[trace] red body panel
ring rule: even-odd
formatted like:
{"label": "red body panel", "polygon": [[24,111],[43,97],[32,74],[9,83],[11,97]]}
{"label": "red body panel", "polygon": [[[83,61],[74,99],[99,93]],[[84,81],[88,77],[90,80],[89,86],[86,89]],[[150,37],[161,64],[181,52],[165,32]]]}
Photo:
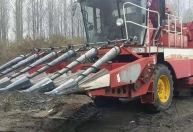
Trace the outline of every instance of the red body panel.
{"label": "red body panel", "polygon": [[[127,64],[127,65],[120,67],[110,72],[110,76],[111,88],[114,88],[126,85],[135,83],[138,78],[138,77],[148,63],[152,63],[154,59],[152,58],[154,57],[149,57],[147,58],[142,58],[135,61]],[[127,80],[129,79],[128,77],[131,76],[136,76],[136,79],[134,80]],[[130,74],[132,75],[129,75]]]}
{"label": "red body panel", "polygon": [[190,67],[191,73],[192,76],[193,74],[193,59],[191,59],[190,62],[190,66],[191,68]]}
{"label": "red body panel", "polygon": [[[147,57],[139,59],[135,61],[128,63],[127,63],[124,65],[111,71],[110,72],[110,78],[111,86],[108,88],[104,88],[96,90],[88,91],[88,94],[92,96],[107,96],[125,98],[131,98],[141,96],[147,94],[148,91],[152,91],[151,85],[152,83],[152,76],[150,76],[150,80],[146,83],[145,83],[137,90],[134,89],[134,84],[138,82],[138,80],[142,79],[141,77],[141,73],[144,73],[145,69],[146,69],[147,65],[154,65],[156,59],[155,56],[150,56],[152,57]],[[130,81],[129,78],[135,76],[136,76],[135,80]],[[139,70],[138,68],[140,68],[140,72]]]}
{"label": "red body panel", "polygon": [[[162,40],[161,42],[163,43],[164,47],[168,47],[168,38],[170,42],[170,47],[175,47],[175,35],[170,33],[168,37],[168,33],[163,33]],[[189,47],[188,46],[188,40],[187,36],[183,36],[182,39],[182,46],[185,48]],[[176,47],[181,47],[181,35],[176,35],[177,40],[176,45]]]}
{"label": "red body panel", "polygon": [[[100,69],[106,69],[110,71],[116,69],[125,65],[129,63],[111,63],[109,64],[105,64],[100,67]],[[91,64],[84,64],[80,65],[74,68],[73,71],[80,70],[78,69],[83,69],[83,70],[88,68],[93,65]]]}
{"label": "red body panel", "polygon": [[193,60],[189,59],[179,59],[181,60],[169,59],[171,60],[166,60],[172,67],[175,73],[177,79],[188,77],[193,75]]}
{"label": "red body panel", "polygon": [[[88,94],[92,96],[109,96],[113,97],[126,98],[132,98],[144,95],[146,95],[148,91],[151,91],[152,94],[152,87],[151,83],[152,85],[152,80],[150,81],[146,84],[145,84],[137,91],[136,92],[133,88],[133,84],[123,86],[119,88],[112,88],[108,90],[104,88],[96,90],[88,91]],[[119,89],[119,93],[118,91]]]}

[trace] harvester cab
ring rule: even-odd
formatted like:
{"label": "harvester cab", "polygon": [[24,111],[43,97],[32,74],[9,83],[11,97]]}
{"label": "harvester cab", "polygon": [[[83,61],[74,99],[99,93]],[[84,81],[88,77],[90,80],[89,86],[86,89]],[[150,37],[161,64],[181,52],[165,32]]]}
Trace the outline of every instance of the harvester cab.
{"label": "harvester cab", "polygon": [[[81,7],[82,14],[85,26],[85,27],[87,38],[88,43],[101,43],[106,41],[125,40],[132,40],[133,43],[137,45],[142,46],[148,42],[147,37],[147,28],[149,24],[148,16],[150,15],[155,17],[153,18],[152,18],[154,25],[158,25],[153,27],[157,28],[160,23],[160,18],[159,14],[165,14],[165,10],[159,10],[165,8],[165,4],[158,4],[161,3],[165,3],[164,0],[161,2],[154,0],[151,5],[147,0],[104,0],[106,1],[100,0],[79,0],[78,2],[80,3]],[[164,8],[159,7],[153,7],[157,4],[161,5],[159,6],[164,6]],[[152,11],[148,11],[148,8],[153,9]]]}

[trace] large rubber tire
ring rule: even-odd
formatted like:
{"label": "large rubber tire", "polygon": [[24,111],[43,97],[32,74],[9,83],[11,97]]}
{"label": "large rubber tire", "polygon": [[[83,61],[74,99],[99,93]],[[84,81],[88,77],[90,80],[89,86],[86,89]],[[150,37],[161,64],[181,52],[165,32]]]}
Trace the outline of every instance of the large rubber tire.
{"label": "large rubber tire", "polygon": [[155,103],[151,105],[150,106],[151,111],[154,112],[160,112],[165,110],[169,108],[172,102],[173,94],[174,89],[172,76],[170,71],[166,66],[161,64],[157,64],[156,68],[155,68],[153,84],[154,82],[154,95]]}
{"label": "large rubber tire", "polygon": [[100,108],[101,107],[102,107],[108,106],[117,105],[121,103],[119,99],[120,98],[109,97],[101,96],[97,96],[91,99],[93,100],[93,101],[96,106]]}

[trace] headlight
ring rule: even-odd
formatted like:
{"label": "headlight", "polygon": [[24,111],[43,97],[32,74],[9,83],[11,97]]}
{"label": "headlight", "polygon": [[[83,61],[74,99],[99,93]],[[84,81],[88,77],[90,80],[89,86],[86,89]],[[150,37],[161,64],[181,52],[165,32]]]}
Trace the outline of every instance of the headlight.
{"label": "headlight", "polygon": [[117,26],[123,26],[124,24],[124,22],[122,18],[119,18],[119,20],[118,18],[116,22]]}

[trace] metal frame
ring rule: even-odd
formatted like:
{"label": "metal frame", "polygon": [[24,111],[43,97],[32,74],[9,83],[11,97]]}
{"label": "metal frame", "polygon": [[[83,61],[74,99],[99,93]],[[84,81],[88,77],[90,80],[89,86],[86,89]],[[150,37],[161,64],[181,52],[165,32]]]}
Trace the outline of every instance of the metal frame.
{"label": "metal frame", "polygon": [[[181,44],[181,47],[183,47],[182,44],[182,18],[181,17],[177,17],[177,16],[166,13],[168,19],[168,23],[167,27],[168,25],[168,30],[163,29],[165,30],[164,31],[168,32],[168,45],[170,48],[170,32],[175,34],[175,46],[176,48],[177,39],[177,35],[180,35],[181,42],[180,46]],[[172,22],[173,21],[174,19],[174,25],[175,31],[170,30],[170,25],[171,27],[170,22]],[[179,22],[180,24],[181,31],[179,33],[177,30],[177,21],[179,21],[181,22]],[[170,17],[174,18],[170,20]]]}
{"label": "metal frame", "polygon": [[[131,2],[125,2],[123,5],[123,12],[125,24],[126,38],[127,39],[129,39],[128,36],[127,23],[130,23],[146,29],[148,30],[147,37],[148,35],[148,44],[149,42],[149,30],[157,30],[160,26],[160,16],[159,12],[153,10],[149,10],[149,8],[147,9],[138,5],[135,4]],[[149,20],[149,12],[153,12],[157,14],[158,14],[158,28],[149,28],[149,23],[148,21],[147,26],[144,26],[137,23],[131,21],[127,21],[126,18],[125,6],[126,4],[130,4],[131,5],[142,9],[148,12],[148,16],[147,16]]]}

